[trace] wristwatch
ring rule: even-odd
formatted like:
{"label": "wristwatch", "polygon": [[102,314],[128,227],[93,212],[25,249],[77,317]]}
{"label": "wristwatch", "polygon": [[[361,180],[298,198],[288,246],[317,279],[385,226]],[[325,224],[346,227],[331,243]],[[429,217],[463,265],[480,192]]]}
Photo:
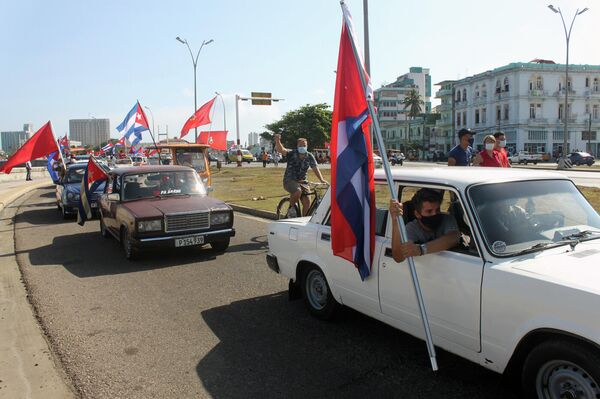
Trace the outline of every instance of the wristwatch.
{"label": "wristwatch", "polygon": [[426,244],[420,244],[419,247],[421,252],[421,256],[426,254],[428,253],[428,249]]}

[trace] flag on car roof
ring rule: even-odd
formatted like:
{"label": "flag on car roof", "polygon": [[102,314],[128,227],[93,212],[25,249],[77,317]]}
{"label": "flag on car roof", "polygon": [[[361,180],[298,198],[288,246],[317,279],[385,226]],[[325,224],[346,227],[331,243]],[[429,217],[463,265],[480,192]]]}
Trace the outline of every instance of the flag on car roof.
{"label": "flag on car roof", "polygon": [[210,115],[210,111],[216,98],[216,95],[215,97],[200,107],[186,122],[183,127],[181,131],[181,138],[188,134],[190,129],[205,125],[211,123]]}
{"label": "flag on car roof", "polygon": [[[123,137],[127,139],[134,145],[138,144],[142,139],[142,133],[145,131],[149,131],[149,126],[148,121],[141,105],[138,101],[126,116],[122,123],[116,128],[119,133],[123,135]],[[131,139],[132,134],[135,138]]]}
{"label": "flag on car roof", "polygon": [[60,149],[52,131],[51,123],[47,122],[22,145],[0,168],[0,173],[4,173],[9,174],[15,166],[22,164],[26,162],[46,156]]}
{"label": "flag on car roof", "polygon": [[80,192],[80,200],[78,206],[78,218],[77,223],[82,226],[84,225],[85,221],[92,218],[92,212],[90,202],[91,195],[102,183],[108,179],[108,175],[98,162],[94,156],[90,155],[84,175]]}
{"label": "flag on car roof", "polygon": [[[353,263],[358,270],[362,281],[369,276],[374,252],[375,199],[374,190],[374,166],[369,131],[370,119],[365,91],[361,82],[358,68],[364,68],[362,59],[354,54],[352,40],[358,48],[350,13],[346,5],[342,2],[343,22],[337,68],[334,104],[332,120],[331,149],[331,236],[333,253]],[[372,92],[370,82],[367,81],[367,91]],[[365,71],[364,76],[368,77]]]}

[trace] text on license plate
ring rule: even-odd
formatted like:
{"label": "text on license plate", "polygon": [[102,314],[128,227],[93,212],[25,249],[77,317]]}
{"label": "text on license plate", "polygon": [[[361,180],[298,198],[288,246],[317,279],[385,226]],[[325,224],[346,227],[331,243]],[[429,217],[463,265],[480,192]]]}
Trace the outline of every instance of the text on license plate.
{"label": "text on license plate", "polygon": [[200,245],[204,244],[204,236],[202,235],[195,235],[193,236],[187,236],[179,238],[175,238],[175,247],[191,246],[196,245]]}

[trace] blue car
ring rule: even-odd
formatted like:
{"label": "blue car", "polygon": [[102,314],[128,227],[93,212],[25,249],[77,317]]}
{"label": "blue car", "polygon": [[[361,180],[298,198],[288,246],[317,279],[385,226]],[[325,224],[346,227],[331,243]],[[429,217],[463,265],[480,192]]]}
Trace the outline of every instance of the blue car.
{"label": "blue car", "polygon": [[[64,176],[56,186],[56,201],[58,209],[63,219],[67,219],[71,216],[77,214],[80,197],[81,185],[88,163],[76,163],[68,165]],[[105,184],[103,183],[91,194],[90,203],[93,213],[97,215],[98,204],[98,200],[104,189]]]}

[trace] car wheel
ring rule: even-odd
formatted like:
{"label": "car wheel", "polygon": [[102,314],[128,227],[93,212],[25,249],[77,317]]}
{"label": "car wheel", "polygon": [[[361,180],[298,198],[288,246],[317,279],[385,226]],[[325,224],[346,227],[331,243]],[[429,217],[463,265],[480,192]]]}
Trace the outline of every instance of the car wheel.
{"label": "car wheel", "polygon": [[213,242],[210,243],[212,249],[216,252],[225,252],[228,248],[230,244],[230,240],[229,236],[226,240]]}
{"label": "car wheel", "polygon": [[523,390],[527,397],[544,399],[561,398],[600,398],[600,352],[578,343],[565,340],[556,340],[542,343],[533,349],[527,357],[524,364],[522,376]]}
{"label": "car wheel", "polygon": [[133,244],[131,238],[127,229],[123,229],[121,233],[121,242],[125,254],[125,258],[128,260],[134,260],[136,259],[138,254],[136,249],[133,246]]}
{"label": "car wheel", "polygon": [[293,208],[290,208],[290,202],[289,198],[284,198],[280,200],[280,201],[277,207],[276,212],[277,219],[284,219],[297,217],[301,216],[299,207],[297,203]]}
{"label": "car wheel", "polygon": [[528,163],[528,161],[526,160],[522,163],[525,165],[529,164]]}
{"label": "car wheel", "polygon": [[110,237],[110,233],[108,231],[103,219],[102,215],[100,215],[100,232],[103,238],[108,238]]}
{"label": "car wheel", "polygon": [[67,220],[69,219],[69,215],[66,212],[64,206],[60,206],[60,210],[61,216],[63,220]]}
{"label": "car wheel", "polygon": [[334,299],[324,274],[321,269],[314,265],[310,265],[303,270],[301,279],[302,291],[304,302],[310,313],[314,316],[320,319],[327,320],[332,318],[339,306],[338,302]]}

